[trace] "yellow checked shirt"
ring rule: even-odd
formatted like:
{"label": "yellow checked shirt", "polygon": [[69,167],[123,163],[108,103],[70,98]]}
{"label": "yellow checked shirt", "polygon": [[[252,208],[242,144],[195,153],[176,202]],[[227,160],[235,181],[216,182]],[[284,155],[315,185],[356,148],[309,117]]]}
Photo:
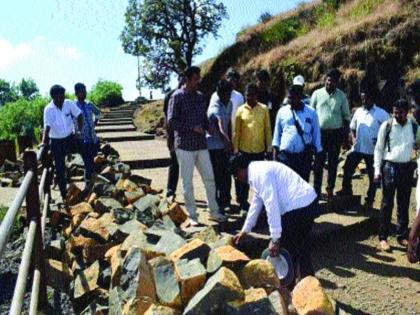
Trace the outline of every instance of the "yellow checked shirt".
{"label": "yellow checked shirt", "polygon": [[248,153],[254,153],[271,152],[272,148],[272,137],[269,114],[268,108],[259,102],[253,109],[246,103],[238,108],[235,119],[235,127],[233,139],[233,144],[236,151],[240,151]]}

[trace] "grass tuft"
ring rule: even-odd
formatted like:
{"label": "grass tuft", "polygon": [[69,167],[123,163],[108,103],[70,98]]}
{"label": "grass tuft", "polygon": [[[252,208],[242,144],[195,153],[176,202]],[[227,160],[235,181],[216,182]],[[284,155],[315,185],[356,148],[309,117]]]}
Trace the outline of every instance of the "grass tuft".
{"label": "grass tuft", "polygon": [[349,16],[352,18],[358,18],[365,17],[371,14],[377,7],[383,3],[383,0],[362,0],[364,1],[359,1],[355,2],[355,5],[350,9]]}

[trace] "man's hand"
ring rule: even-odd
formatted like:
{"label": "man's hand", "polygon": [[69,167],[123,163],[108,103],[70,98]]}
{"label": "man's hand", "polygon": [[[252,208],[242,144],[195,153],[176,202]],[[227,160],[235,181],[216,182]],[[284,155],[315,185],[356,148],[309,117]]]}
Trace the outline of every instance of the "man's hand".
{"label": "man's hand", "polygon": [[268,246],[270,256],[273,257],[275,257],[279,255],[279,244],[278,242],[274,242],[271,240],[270,239],[269,248]]}
{"label": "man's hand", "polygon": [[204,130],[201,126],[197,126],[193,128],[193,131],[200,134],[204,134]]}
{"label": "man's hand", "polygon": [[416,263],[419,259],[416,254],[415,249],[415,242],[411,241],[408,242],[407,253],[408,261],[411,263]]}
{"label": "man's hand", "polygon": [[233,237],[233,241],[234,245],[238,245],[241,240],[242,239],[248,234],[244,232],[241,232],[237,234]]}
{"label": "man's hand", "polygon": [[376,183],[380,183],[382,179],[382,178],[381,174],[377,174],[376,176],[375,174],[374,181]]}

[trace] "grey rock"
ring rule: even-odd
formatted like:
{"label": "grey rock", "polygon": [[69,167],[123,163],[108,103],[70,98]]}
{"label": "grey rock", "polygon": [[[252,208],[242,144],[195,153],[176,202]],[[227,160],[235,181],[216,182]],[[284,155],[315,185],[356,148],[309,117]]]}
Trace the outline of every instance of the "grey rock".
{"label": "grey rock", "polygon": [[157,295],[161,304],[171,307],[180,307],[182,303],[181,302],[181,294],[179,286],[176,277],[174,268],[172,262],[166,258],[162,257],[158,257],[151,260],[150,263],[152,267],[155,281]]}
{"label": "grey rock", "polygon": [[121,225],[130,220],[133,218],[133,214],[130,210],[123,208],[115,208],[111,210],[111,212],[114,218],[114,222]]}
{"label": "grey rock", "polygon": [[103,213],[111,211],[112,209],[123,208],[122,204],[118,201],[116,199],[108,197],[100,197],[96,200],[95,207],[95,211],[100,212],[98,213]]}
{"label": "grey rock", "polygon": [[61,260],[62,258],[63,253],[65,249],[65,243],[63,239],[59,239],[57,240],[53,240],[46,246],[45,250],[45,254],[47,258],[50,258],[56,260]]}
{"label": "grey rock", "polygon": [[124,295],[124,291],[119,287],[114,287],[109,293],[109,314],[116,315],[122,315],[122,310],[125,303]]}
{"label": "grey rock", "polygon": [[102,288],[107,289],[109,289],[111,282],[111,267],[109,267],[105,269],[100,273],[98,281],[98,285]]}

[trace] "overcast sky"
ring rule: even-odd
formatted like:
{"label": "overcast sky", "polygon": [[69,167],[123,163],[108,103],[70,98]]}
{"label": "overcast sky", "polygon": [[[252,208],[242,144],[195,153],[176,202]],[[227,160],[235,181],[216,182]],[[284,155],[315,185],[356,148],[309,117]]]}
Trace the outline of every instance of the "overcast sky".
{"label": "overcast sky", "polygon": [[[135,85],[137,74],[136,58],[123,53],[119,39],[124,23],[124,13],[128,1],[122,0],[18,0],[10,1],[2,0],[0,6],[1,17],[0,22],[0,78],[14,82],[30,77],[35,80],[43,94],[47,93],[50,86],[56,83],[62,84],[70,92],[77,81],[84,82],[89,88],[100,78],[119,82],[123,87],[124,98],[128,100],[134,99],[138,94]],[[229,19],[224,20],[219,39],[210,37],[205,41],[203,54],[195,59],[196,64],[216,55],[225,47],[233,43],[237,32],[247,25],[254,25],[262,13],[267,12],[274,14],[291,9],[303,1],[287,0],[227,0],[222,2],[228,7]],[[143,90],[143,95],[149,96],[148,90]],[[154,96],[159,96],[156,90]]]}

